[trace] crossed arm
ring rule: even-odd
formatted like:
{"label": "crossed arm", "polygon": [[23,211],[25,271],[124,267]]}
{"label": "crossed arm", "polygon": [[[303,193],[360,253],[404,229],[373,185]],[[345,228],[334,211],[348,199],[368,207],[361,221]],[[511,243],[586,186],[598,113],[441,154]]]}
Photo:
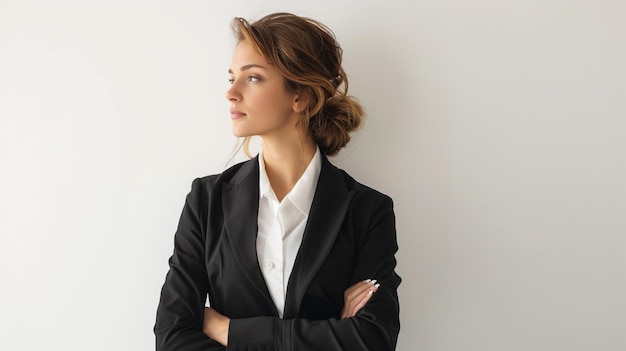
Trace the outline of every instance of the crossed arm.
{"label": "crossed arm", "polygon": [[[369,279],[364,281],[358,282],[347,289],[344,294],[344,306],[341,315],[341,319],[354,317],[359,310],[368,302],[371,297],[378,289],[380,285],[376,280]],[[206,307],[204,311],[203,333],[212,339],[218,342],[223,346],[227,346],[228,342],[228,337],[230,318],[221,314],[210,307]]]}

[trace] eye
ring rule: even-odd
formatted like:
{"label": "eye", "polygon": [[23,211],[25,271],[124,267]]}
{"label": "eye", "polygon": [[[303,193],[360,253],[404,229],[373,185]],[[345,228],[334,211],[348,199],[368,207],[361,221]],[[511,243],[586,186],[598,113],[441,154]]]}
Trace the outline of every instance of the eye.
{"label": "eye", "polygon": [[258,82],[262,79],[259,77],[254,75],[250,75],[249,77],[248,75],[248,81],[253,82]]}
{"label": "eye", "polygon": [[234,78],[229,78],[228,81],[230,85],[231,83],[231,86],[234,82]]}

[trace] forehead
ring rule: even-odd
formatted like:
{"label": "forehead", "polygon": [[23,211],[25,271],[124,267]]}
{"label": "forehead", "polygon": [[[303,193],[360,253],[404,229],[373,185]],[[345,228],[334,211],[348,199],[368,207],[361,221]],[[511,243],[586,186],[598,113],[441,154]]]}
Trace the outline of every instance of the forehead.
{"label": "forehead", "polygon": [[269,64],[259,52],[247,41],[243,40],[238,43],[235,48],[232,56],[231,67],[232,70],[239,70],[240,67],[245,65],[254,64],[268,66]]}

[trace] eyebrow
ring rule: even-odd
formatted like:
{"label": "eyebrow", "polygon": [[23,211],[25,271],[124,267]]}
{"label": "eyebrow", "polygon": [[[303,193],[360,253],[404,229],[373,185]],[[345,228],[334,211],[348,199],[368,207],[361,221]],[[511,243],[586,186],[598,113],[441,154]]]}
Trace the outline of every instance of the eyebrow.
{"label": "eyebrow", "polygon": [[[257,64],[249,64],[247,65],[241,66],[240,71],[245,71],[255,67],[258,68],[266,69],[265,67]],[[233,73],[232,69],[228,69],[228,73]]]}

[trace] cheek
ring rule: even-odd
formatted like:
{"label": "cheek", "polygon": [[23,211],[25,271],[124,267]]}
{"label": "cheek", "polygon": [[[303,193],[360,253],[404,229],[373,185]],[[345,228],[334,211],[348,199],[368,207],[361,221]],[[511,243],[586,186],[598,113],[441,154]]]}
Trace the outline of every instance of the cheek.
{"label": "cheek", "polygon": [[291,102],[288,96],[281,92],[270,91],[266,91],[255,95],[254,99],[250,102],[254,104],[255,110],[261,115],[269,115],[268,117],[282,115],[291,112]]}

